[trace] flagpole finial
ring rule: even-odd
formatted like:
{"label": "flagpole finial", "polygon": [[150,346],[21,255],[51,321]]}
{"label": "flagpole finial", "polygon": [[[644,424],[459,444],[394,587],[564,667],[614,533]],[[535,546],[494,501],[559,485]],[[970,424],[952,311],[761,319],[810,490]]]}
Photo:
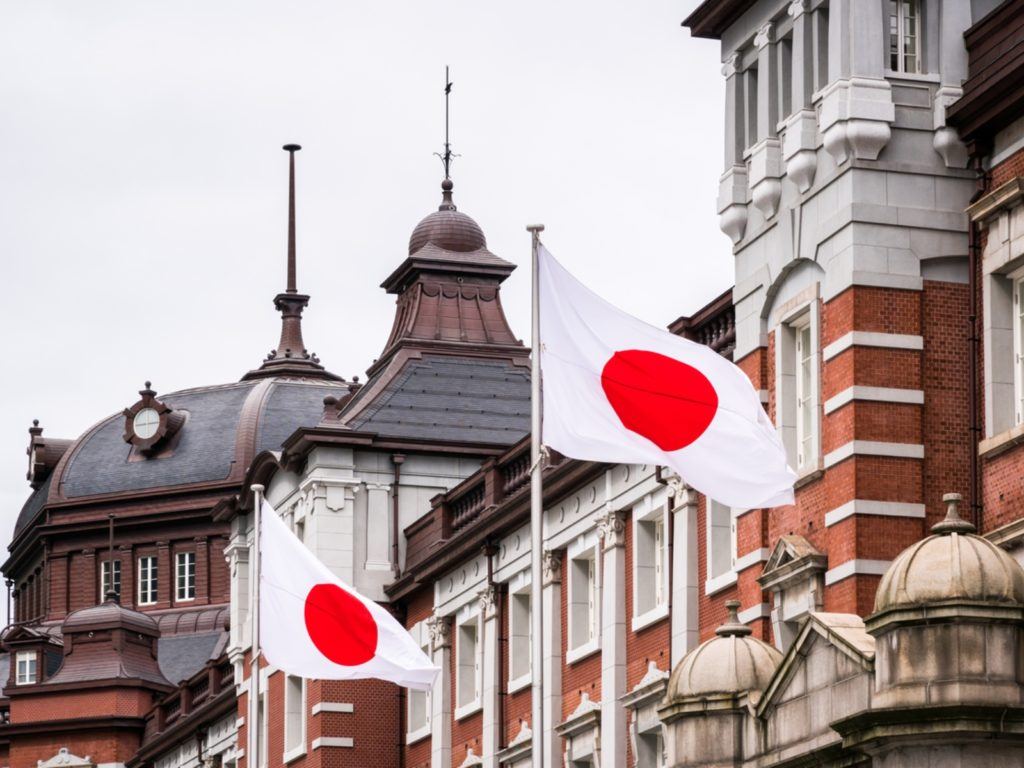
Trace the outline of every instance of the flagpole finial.
{"label": "flagpole finial", "polygon": [[262,494],[265,490],[264,485],[260,484],[253,484],[249,487],[254,494]]}

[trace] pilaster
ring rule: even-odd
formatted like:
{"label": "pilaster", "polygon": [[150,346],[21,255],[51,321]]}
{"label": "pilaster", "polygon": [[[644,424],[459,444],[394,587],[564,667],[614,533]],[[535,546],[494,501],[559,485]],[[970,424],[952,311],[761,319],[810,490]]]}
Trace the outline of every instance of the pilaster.
{"label": "pilaster", "polygon": [[795,0],[788,6],[788,15],[793,18],[792,45],[791,94],[792,113],[785,118],[782,149],[782,158],[785,163],[786,173],[801,192],[806,192],[812,186],[817,164],[816,144],[817,136],[817,118],[812,105],[814,74],[814,50],[812,17],[807,11],[807,0]]}
{"label": "pilaster", "polygon": [[675,668],[689,650],[699,643],[699,627],[698,606],[699,602],[698,549],[698,494],[677,476],[668,480],[673,493],[672,524],[672,582],[670,624],[671,640],[671,669]]}
{"label": "pilaster", "polygon": [[561,598],[562,556],[560,552],[545,550],[543,554],[543,581],[542,585],[543,635],[542,685],[544,701],[544,753],[541,760],[534,763],[546,768],[559,768],[562,764],[562,739],[555,730],[562,720],[562,671],[563,667],[561,625]]}
{"label": "pilaster", "polygon": [[501,656],[499,642],[500,624],[499,599],[497,587],[491,583],[478,593],[481,615],[483,619],[482,718],[482,765],[486,768],[499,768],[498,753],[500,749],[502,723],[499,718],[501,690]]}
{"label": "pilaster", "polygon": [[747,220],[747,171],[742,157],[743,143],[743,100],[741,92],[741,80],[737,72],[738,54],[733,54],[723,63],[722,74],[726,79],[725,120],[725,170],[720,178],[717,210],[720,216],[719,228],[736,244],[743,238]]}
{"label": "pilaster", "polygon": [[452,750],[451,740],[452,720],[451,682],[451,627],[450,618],[434,615],[427,620],[431,639],[431,655],[433,663],[441,670],[435,681],[431,694],[431,768],[451,768]]}
{"label": "pilaster", "polygon": [[626,712],[618,700],[626,693],[625,545],[625,520],[624,513],[608,510],[599,522],[598,527],[603,540],[603,561],[601,599],[602,606],[601,615],[601,745],[602,765],[606,768],[617,768],[626,764]]}

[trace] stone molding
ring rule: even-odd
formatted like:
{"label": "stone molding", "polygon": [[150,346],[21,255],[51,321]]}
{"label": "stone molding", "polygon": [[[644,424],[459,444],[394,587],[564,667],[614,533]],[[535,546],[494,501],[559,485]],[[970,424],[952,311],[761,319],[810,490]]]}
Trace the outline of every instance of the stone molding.
{"label": "stone molding", "polygon": [[543,576],[542,585],[547,586],[553,584],[560,583],[562,576],[562,556],[560,552],[551,550],[544,550],[542,557],[542,562]]}
{"label": "stone molding", "polygon": [[625,546],[625,514],[620,511],[608,510],[598,519],[597,526],[598,533],[603,540],[603,551]]}
{"label": "stone molding", "polygon": [[430,636],[430,642],[431,652],[435,652],[443,649],[449,649],[451,646],[451,623],[448,617],[439,616],[435,614],[427,619],[427,625]]}

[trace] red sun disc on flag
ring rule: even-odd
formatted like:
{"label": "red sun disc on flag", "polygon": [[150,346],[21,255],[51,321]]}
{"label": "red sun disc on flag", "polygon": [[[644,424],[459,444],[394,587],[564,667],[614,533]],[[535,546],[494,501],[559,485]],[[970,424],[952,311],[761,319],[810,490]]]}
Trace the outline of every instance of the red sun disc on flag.
{"label": "red sun disc on flag", "polygon": [[710,381],[696,368],[673,358],[647,350],[621,350],[614,353],[603,368],[601,382],[606,398],[625,427],[649,440],[666,452],[676,451],[692,443],[708,428],[718,408],[718,396]]}
{"label": "red sun disc on flag", "polygon": [[356,666],[371,660],[376,653],[378,637],[377,624],[367,607],[357,598],[334,584],[320,583],[311,588],[305,600],[304,617],[307,631],[315,647],[329,660],[339,665]]}

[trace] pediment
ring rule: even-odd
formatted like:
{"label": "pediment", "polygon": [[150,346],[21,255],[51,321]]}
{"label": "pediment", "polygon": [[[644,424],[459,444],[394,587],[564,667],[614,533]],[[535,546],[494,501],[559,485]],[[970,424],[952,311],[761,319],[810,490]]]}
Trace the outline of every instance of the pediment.
{"label": "pediment", "polygon": [[63,747],[58,750],[57,754],[45,761],[41,760],[37,760],[37,768],[94,768],[94,763],[90,760],[89,756],[84,757],[79,757],[69,752],[68,748]]}
{"label": "pediment", "polygon": [[796,534],[788,534],[779,538],[770,553],[759,581],[763,588],[780,586],[796,576],[810,573],[823,572],[827,569],[827,556],[804,537]]}

